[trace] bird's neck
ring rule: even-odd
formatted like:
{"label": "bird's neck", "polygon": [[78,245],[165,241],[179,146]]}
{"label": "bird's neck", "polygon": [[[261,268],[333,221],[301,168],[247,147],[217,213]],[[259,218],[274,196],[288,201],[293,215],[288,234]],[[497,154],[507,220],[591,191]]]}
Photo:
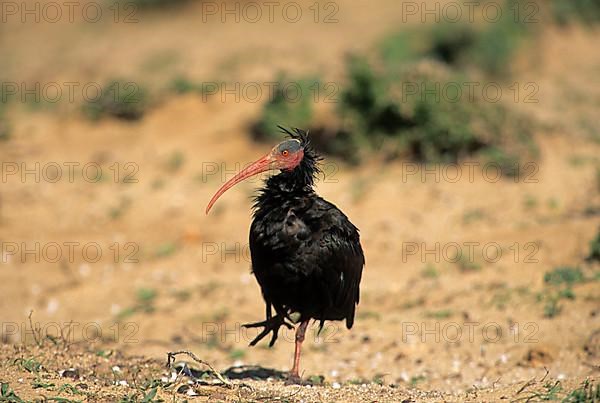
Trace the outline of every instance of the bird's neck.
{"label": "bird's neck", "polygon": [[308,193],[313,193],[313,178],[304,177],[293,171],[284,171],[269,178],[266,182],[263,190],[268,193],[286,195]]}
{"label": "bird's neck", "polygon": [[286,205],[291,201],[306,197],[310,195],[314,195],[314,177],[312,173],[308,173],[297,168],[291,171],[283,171],[278,174],[271,177],[266,181],[264,187],[260,189],[255,201],[255,210],[271,210]]}

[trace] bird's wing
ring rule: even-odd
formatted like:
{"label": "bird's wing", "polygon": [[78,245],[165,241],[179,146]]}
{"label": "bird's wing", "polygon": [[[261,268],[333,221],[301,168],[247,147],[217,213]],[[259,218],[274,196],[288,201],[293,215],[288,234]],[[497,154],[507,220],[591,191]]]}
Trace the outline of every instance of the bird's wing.
{"label": "bird's wing", "polygon": [[312,229],[310,239],[304,241],[298,251],[299,255],[310,256],[313,264],[323,282],[322,289],[330,295],[333,306],[342,309],[346,312],[347,326],[351,327],[353,323],[355,307],[359,300],[359,287],[365,261],[358,230],[336,206],[318,197],[313,205],[301,219]]}

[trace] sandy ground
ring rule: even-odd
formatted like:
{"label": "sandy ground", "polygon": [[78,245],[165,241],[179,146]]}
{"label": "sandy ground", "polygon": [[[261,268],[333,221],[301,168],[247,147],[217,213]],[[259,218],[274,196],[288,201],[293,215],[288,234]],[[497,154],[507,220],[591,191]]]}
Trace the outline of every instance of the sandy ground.
{"label": "sandy ground", "polygon": [[[264,311],[259,289],[251,274],[247,243],[252,192],[261,182],[254,180],[223,196],[209,217],[204,215],[204,207],[214,191],[239,168],[266,152],[268,146],[250,142],[247,128],[260,112],[260,103],[188,95],[167,97],[140,122],[86,121],[71,103],[34,110],[18,103],[9,110],[13,138],[0,145],[3,173],[0,202],[2,344],[0,351],[0,378],[23,399],[57,396],[78,400],[111,401],[138,393],[134,401],[159,384],[157,396],[172,402],[194,392],[196,399],[310,401],[458,401],[539,400],[550,393],[560,399],[587,380],[597,381],[600,373],[600,297],[597,280],[574,285],[575,298],[560,300],[561,311],[550,319],[543,315],[549,289],[543,274],[561,266],[580,267],[587,277],[597,276],[599,268],[583,262],[600,224],[599,163],[598,125],[592,114],[598,106],[600,55],[592,50],[599,37],[597,30],[548,30],[536,50],[536,63],[526,62],[516,70],[519,82],[537,82],[539,103],[518,105],[542,122],[536,135],[540,158],[523,167],[518,181],[495,177],[478,162],[460,166],[461,177],[455,180],[456,167],[435,167],[429,171],[412,164],[374,160],[356,169],[329,158],[317,192],[340,207],[360,229],[367,261],[355,327],[350,331],[333,322],[319,335],[311,328],[303,356],[304,377],[318,383],[313,386],[284,386],[279,376],[291,366],[294,334],[285,331],[275,348],[246,346],[255,332],[242,330],[239,325],[261,319]],[[169,12],[169,18],[143,14],[138,24],[42,24],[32,31],[19,24],[5,26],[0,45],[8,61],[1,73],[15,81],[98,80],[118,74],[138,74],[160,87],[173,75],[183,72],[202,80],[270,80],[279,71],[320,72],[336,78],[346,51],[366,48],[398,23],[391,0],[376,8],[363,1],[352,7],[342,1],[337,24],[238,23],[198,22],[197,5]],[[188,349],[220,371],[239,366],[257,366],[232,386],[200,385],[185,389],[186,379],[165,368],[166,352]],[[169,51],[171,65],[151,64]],[[54,341],[36,339],[47,334],[59,337]],[[457,250],[467,256],[467,261],[454,259]],[[56,166],[61,167],[62,177],[53,181]],[[94,180],[97,166],[103,171],[101,180]],[[33,40],[40,33],[49,39],[44,42]],[[75,367],[76,375],[59,371]]]}

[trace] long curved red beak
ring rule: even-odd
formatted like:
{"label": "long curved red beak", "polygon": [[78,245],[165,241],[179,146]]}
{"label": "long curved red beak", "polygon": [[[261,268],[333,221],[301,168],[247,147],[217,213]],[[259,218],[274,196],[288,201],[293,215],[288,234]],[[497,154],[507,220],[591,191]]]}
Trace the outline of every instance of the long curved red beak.
{"label": "long curved red beak", "polygon": [[207,215],[212,207],[222,194],[240,182],[250,177],[266,171],[270,170],[274,161],[270,154],[267,154],[241,171],[231,179],[224,184],[219,189],[214,195],[208,204],[205,212]]}

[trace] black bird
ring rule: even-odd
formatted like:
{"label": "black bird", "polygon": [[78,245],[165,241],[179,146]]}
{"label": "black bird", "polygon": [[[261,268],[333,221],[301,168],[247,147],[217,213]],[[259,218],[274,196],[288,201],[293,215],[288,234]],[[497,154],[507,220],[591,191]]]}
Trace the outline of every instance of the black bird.
{"label": "black bird", "polygon": [[[296,330],[294,363],[288,380],[292,382],[302,381],[299,375],[300,350],[308,323],[312,319],[320,322],[320,331],[325,320],[345,320],[348,330],[353,326],[356,305],[359,301],[359,287],[365,260],[360,242],[358,230],[336,206],[320,197],[313,190],[314,181],[320,171],[318,165],[320,158],[311,147],[307,133],[299,129],[288,130],[279,128],[290,137],[277,145],[267,154],[240,172],[220,188],[209,202],[206,210],[207,214],[218,198],[231,187],[249,177],[268,170],[281,170],[278,174],[270,177],[255,198],[249,241],[253,272],[260,286],[266,305],[266,320],[244,326],[265,328],[249,345],[253,345],[272,332],[270,346],[275,344],[280,326],[293,327],[289,322],[300,323]],[[272,308],[276,311],[273,317]]]}

